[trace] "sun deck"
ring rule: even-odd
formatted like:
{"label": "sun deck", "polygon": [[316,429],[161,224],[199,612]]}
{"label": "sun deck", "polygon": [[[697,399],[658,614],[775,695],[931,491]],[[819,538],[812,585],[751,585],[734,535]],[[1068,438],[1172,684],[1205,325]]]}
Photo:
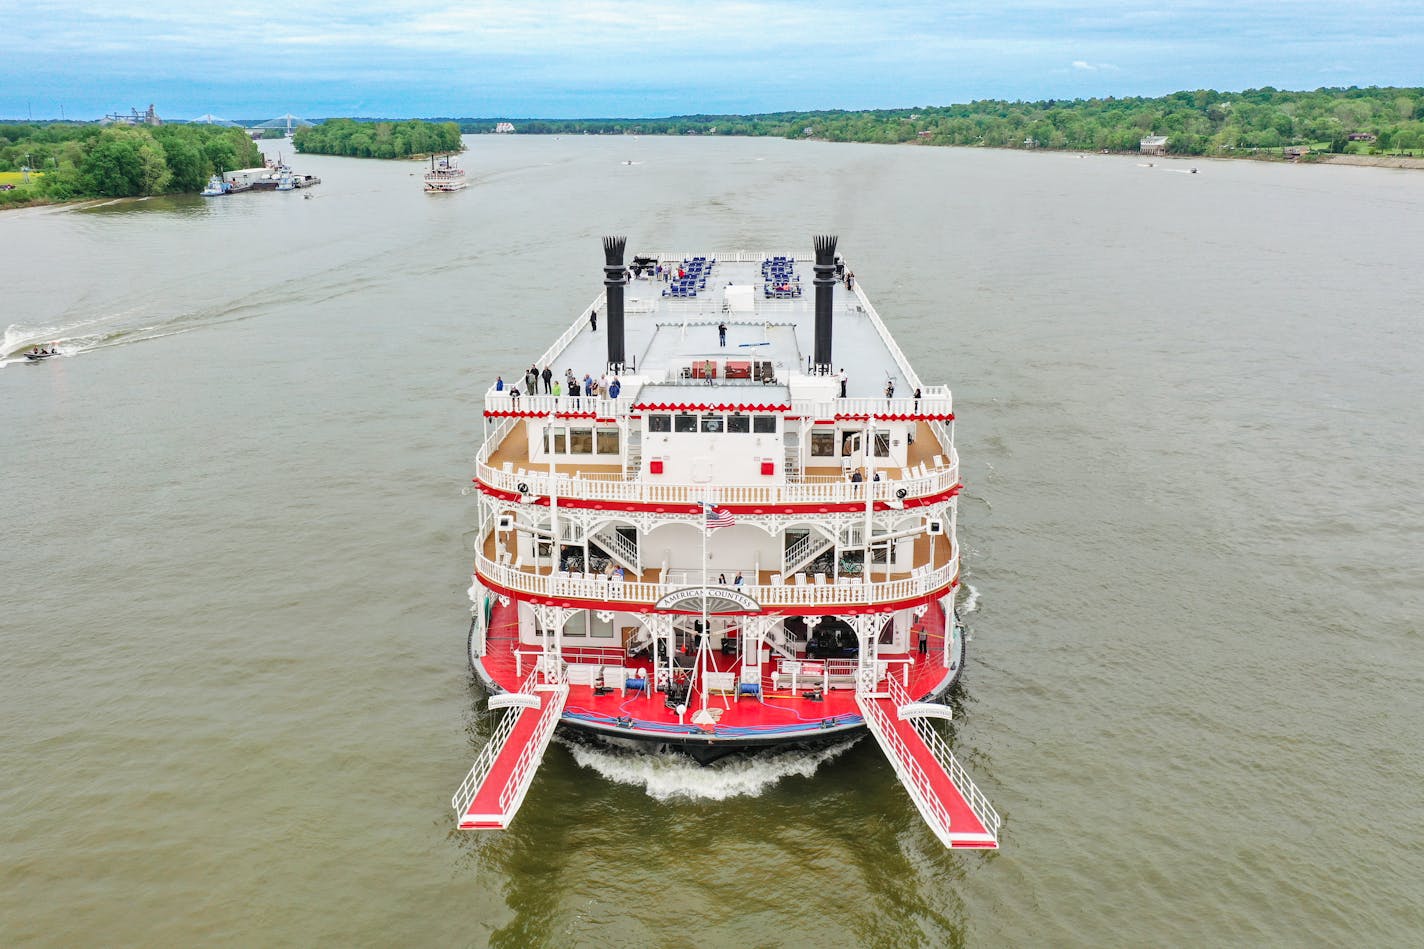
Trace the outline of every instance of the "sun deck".
{"label": "sun deck", "polygon": [[[670,283],[643,269],[624,287],[626,354],[639,375],[655,369],[675,369],[698,358],[741,358],[774,363],[782,380],[792,371],[805,371],[814,348],[815,310],[811,260],[795,259],[793,267],[802,289],[800,296],[767,298],[761,263],[776,254],[737,253],[716,255],[705,284],[694,296],[668,296]],[[857,284],[849,289],[840,281],[833,297],[834,371],[847,371],[847,398],[885,398],[888,382],[898,396],[909,397],[920,382],[879,322]],[[598,328],[593,329],[587,313],[538,363],[540,369],[548,365],[560,379],[568,369],[580,380],[586,372],[598,377],[606,367],[606,323],[600,299],[590,309],[600,309]],[[664,253],[649,256],[674,269],[694,255]],[[719,337],[718,326],[726,324],[725,344]]]}

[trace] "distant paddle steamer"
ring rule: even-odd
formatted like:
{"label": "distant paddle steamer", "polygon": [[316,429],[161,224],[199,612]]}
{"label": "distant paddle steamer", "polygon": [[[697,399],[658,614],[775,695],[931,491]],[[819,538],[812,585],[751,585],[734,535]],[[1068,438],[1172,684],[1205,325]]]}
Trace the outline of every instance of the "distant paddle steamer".
{"label": "distant paddle steamer", "polygon": [[465,169],[459,168],[452,156],[432,157],[430,169],[424,174],[424,190],[428,193],[436,193],[453,192],[464,189],[467,185]]}
{"label": "distant paddle steamer", "polygon": [[646,254],[624,263],[626,240],[604,238],[604,291],[538,360],[535,373],[491,388],[484,397],[485,436],[473,484],[479,511],[468,648],[471,664],[503,717],[452,801],[461,829],[504,829],[516,814],[555,727],[708,760],[737,750],[823,741],[869,730],[937,837],[948,847],[997,848],[1000,820],[934,727],[951,712],[937,701],[962,674],[966,642],[953,608],[961,559],[955,531],[960,477],[949,388],[923,384],[827,236],[814,239],[814,261],[777,253]]}

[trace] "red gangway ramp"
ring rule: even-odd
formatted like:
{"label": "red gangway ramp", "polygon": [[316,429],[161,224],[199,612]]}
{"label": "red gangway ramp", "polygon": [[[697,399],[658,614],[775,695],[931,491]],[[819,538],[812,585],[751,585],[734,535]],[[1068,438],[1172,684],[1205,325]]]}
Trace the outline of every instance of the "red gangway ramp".
{"label": "red gangway ramp", "polygon": [[869,728],[928,825],[947,848],[998,849],[999,816],[966,773],[931,723],[932,718],[949,718],[948,706],[911,702],[903,687],[891,677],[887,693],[857,693],[857,700]]}
{"label": "red gangway ramp", "polygon": [[567,699],[569,689],[566,683],[535,685],[533,675],[518,692],[496,695],[489,700],[490,709],[507,709],[489,740],[450,802],[457,815],[459,829],[506,829],[517,813],[551,738]]}

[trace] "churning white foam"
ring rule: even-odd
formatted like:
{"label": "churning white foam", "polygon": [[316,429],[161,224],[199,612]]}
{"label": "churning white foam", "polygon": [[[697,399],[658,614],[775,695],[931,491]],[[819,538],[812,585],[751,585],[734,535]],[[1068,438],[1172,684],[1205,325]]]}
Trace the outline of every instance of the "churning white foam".
{"label": "churning white foam", "polygon": [[734,755],[704,766],[681,754],[656,754],[569,741],[564,742],[579,765],[593,770],[613,782],[643,787],[649,796],[660,802],[680,798],[718,801],[738,796],[755,796],[786,777],[795,776],[809,777],[823,764],[840,755],[854,744],[857,738],[818,748],[760,752],[752,755]]}
{"label": "churning white foam", "polygon": [[965,583],[965,587],[967,594],[963,602],[959,607],[960,614],[967,614],[976,611],[980,593],[972,584]]}

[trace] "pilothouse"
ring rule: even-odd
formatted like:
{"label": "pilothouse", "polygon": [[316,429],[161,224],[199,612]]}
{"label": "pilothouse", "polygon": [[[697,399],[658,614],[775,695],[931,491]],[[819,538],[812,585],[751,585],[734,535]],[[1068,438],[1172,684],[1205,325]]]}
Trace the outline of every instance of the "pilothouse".
{"label": "pilothouse", "polygon": [[499,829],[513,820],[555,728],[645,744],[650,753],[687,753],[704,760],[759,747],[815,743],[869,730],[935,835],[948,847],[996,849],[1000,821],[934,726],[951,711],[938,701],[962,674],[966,645],[953,608],[961,561],[955,531],[960,483],[949,388],[924,384],[837,252],[836,237],[819,236],[810,259],[791,252],[639,253],[625,264],[626,239],[604,238],[603,291],[513,386],[501,381],[484,395],[485,436],[474,479],[479,515],[471,598],[470,662],[503,717],[452,801],[461,829]]}

